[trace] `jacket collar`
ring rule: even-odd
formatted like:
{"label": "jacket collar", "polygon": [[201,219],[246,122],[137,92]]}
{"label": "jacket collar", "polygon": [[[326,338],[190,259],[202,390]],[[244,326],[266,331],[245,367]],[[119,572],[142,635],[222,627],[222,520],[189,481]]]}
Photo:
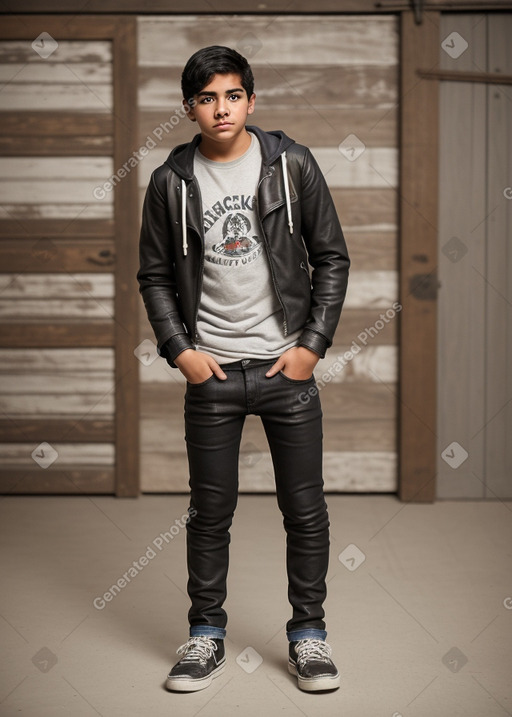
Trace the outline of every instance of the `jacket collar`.
{"label": "jacket collar", "polygon": [[[262,155],[262,161],[264,166],[270,165],[277,160],[279,156],[291,146],[295,142],[280,130],[266,132],[258,127],[246,125],[246,129],[255,134],[260,143]],[[165,163],[183,179],[189,182],[193,177],[193,171],[195,150],[201,141],[201,134],[196,134],[192,140],[186,144],[182,144],[174,148],[168,157]]]}

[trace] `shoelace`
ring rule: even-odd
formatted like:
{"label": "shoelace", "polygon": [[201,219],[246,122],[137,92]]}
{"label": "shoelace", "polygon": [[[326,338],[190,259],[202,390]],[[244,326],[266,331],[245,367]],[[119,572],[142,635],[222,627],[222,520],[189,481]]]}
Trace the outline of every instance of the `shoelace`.
{"label": "shoelace", "polygon": [[331,647],[325,641],[309,638],[307,639],[299,640],[295,648],[297,653],[297,661],[301,666],[308,660],[313,659],[326,662],[329,661],[332,653]]}
{"label": "shoelace", "polygon": [[217,645],[212,639],[199,636],[197,637],[192,637],[184,644],[177,649],[177,654],[185,654],[181,661],[198,661],[204,665],[208,659],[212,656],[213,652],[217,649]]}

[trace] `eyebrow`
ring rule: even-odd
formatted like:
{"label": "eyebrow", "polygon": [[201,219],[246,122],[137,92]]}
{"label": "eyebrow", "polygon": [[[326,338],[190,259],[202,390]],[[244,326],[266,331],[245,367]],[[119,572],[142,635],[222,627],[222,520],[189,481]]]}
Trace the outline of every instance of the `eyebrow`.
{"label": "eyebrow", "polygon": [[[214,92],[200,91],[202,92],[197,93],[197,96],[209,96],[216,97],[218,93]],[[226,90],[225,94],[227,95],[238,92],[244,92],[243,88],[236,88],[232,89]]]}

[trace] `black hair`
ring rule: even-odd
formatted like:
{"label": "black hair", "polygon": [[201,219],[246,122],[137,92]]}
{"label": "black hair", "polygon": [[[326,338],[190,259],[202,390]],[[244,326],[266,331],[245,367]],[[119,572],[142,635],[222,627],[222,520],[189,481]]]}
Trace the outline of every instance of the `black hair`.
{"label": "black hair", "polygon": [[249,99],[252,95],[254,90],[254,77],[250,66],[247,60],[235,50],[224,46],[215,46],[200,49],[190,57],[184,68],[181,79],[181,86],[184,99],[190,101],[197,94],[207,86],[215,74],[240,74],[242,85]]}

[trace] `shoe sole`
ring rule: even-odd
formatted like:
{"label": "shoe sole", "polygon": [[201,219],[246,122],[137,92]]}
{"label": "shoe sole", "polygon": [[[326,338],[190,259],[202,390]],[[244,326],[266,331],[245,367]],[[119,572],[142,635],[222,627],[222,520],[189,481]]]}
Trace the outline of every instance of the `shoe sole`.
{"label": "shoe sole", "polygon": [[301,690],[309,692],[330,690],[339,689],[341,681],[339,674],[332,676],[326,676],[315,678],[303,678],[298,674],[295,663],[289,662],[288,665],[288,672],[298,678],[298,686]]}
{"label": "shoe sole", "polygon": [[220,675],[225,670],[225,660],[215,668],[209,675],[199,679],[191,679],[184,677],[168,677],[166,681],[166,689],[171,691],[186,692],[192,692],[204,689],[211,685],[212,680]]}

